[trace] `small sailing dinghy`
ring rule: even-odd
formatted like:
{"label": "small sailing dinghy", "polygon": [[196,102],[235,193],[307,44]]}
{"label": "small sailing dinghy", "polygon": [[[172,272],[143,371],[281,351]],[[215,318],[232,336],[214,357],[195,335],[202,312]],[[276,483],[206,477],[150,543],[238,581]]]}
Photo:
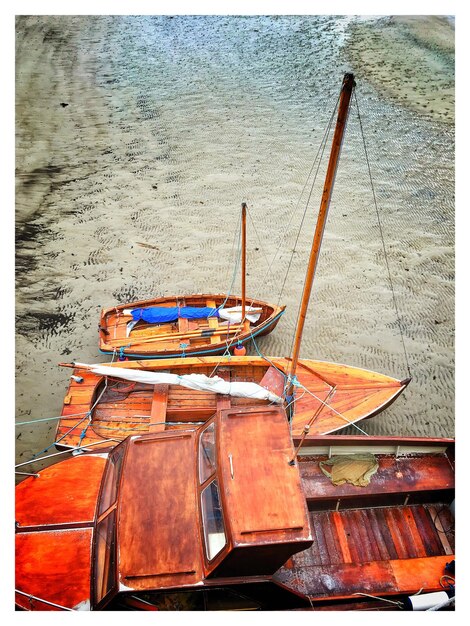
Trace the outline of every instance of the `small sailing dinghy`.
{"label": "small sailing dinghy", "polygon": [[[301,341],[311,290],[330,201],[352,94],[355,84],[353,74],[345,74],[338,104],[338,112],[317,223],[310,254],[291,358],[259,356],[192,357],[189,353],[185,358],[142,360],[113,363],[106,366],[65,364],[75,368],[56,433],[56,445],[72,447],[101,442],[104,447],[112,445],[129,435],[178,427],[183,423],[202,424],[221,408],[280,402],[288,411],[293,436],[303,433],[307,425],[311,434],[322,435],[335,432],[380,412],[396,399],[409,383],[410,379],[401,380],[364,369],[340,364],[300,358]],[[204,389],[178,384],[192,375],[201,375],[208,378]],[[229,393],[234,388],[247,384],[251,387],[243,395]],[[252,395],[252,382],[259,386],[256,397]],[[261,395],[271,391],[278,400]],[[160,376],[169,373],[175,375],[171,380]],[[213,377],[223,378],[220,385]],[[227,387],[228,393],[220,390]]]}
{"label": "small sailing dinghy", "polygon": [[286,307],[273,305],[259,300],[251,300],[243,307],[243,297],[223,294],[193,294],[182,296],[171,296],[121,305],[103,310],[101,314],[99,333],[99,348],[102,353],[137,358],[171,358],[181,356],[218,354],[245,343],[253,338],[268,334],[275,328]]}
{"label": "small sailing dinghy", "polygon": [[265,335],[274,330],[286,307],[247,298],[245,291],[246,279],[246,203],[242,203],[241,231],[241,259],[242,263],[241,296],[226,294],[195,294],[164,297],[124,304],[102,310],[99,327],[99,349],[103,353],[135,358],[171,358],[181,356],[218,354],[239,348],[254,337]]}
{"label": "small sailing dinghy", "polygon": [[451,591],[446,566],[455,560],[453,506],[454,494],[454,440],[392,437],[305,437],[294,447],[283,406],[238,407],[220,410],[202,427],[128,437],[108,454],[90,449],[40,471],[38,477],[29,477],[16,486],[16,607],[26,610],[205,610],[252,609],[276,610],[299,609],[328,610],[405,608],[407,602],[431,607],[448,598],[444,590]]}

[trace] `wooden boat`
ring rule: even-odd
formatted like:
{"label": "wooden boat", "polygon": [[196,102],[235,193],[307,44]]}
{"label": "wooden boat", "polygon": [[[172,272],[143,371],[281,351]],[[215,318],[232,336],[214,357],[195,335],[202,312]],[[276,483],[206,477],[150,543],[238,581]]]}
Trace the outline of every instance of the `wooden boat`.
{"label": "wooden boat", "polygon": [[[278,406],[221,409],[203,428],[163,431],[129,437],[108,453],[88,451],[40,471],[39,477],[28,477],[16,487],[16,606],[26,610],[152,610],[348,608],[402,608],[414,593],[436,605],[442,598],[425,595],[442,591],[448,579],[446,566],[456,560],[451,529],[454,492],[453,440],[436,439],[359,437],[302,437],[294,449],[284,409]],[[339,457],[354,467],[354,456],[359,452],[371,454],[377,467],[364,486],[346,483],[334,486],[320,465]]]}
{"label": "wooden boat", "polygon": [[[58,423],[56,445],[74,447],[105,440],[103,446],[113,445],[127,435],[177,427],[183,422],[203,422],[212,416],[218,407],[243,406],[253,402],[252,398],[229,398],[216,394],[160,384],[123,383],[113,381],[113,377],[125,374],[119,368],[124,367],[135,372],[172,373],[185,376],[199,374],[211,377],[215,374],[231,384],[251,381],[276,394],[288,409],[293,435],[301,434],[306,426],[312,434],[328,434],[377,414],[398,397],[411,379],[400,380],[363,369],[319,361],[300,359],[300,346],[312,284],[328,210],[352,93],[355,83],[352,74],[345,74],[339,100],[338,115],[319,213],[310,256],[291,358],[265,357],[186,357],[182,359],[163,359],[110,364],[111,369],[106,376],[94,373],[87,367],[74,371],[65,401],[61,419]],[[256,402],[267,404],[266,400]]]}
{"label": "wooden boat", "polygon": [[[455,552],[453,511],[455,492],[455,442],[450,439],[348,436],[318,437],[306,436],[297,456],[303,491],[308,505],[310,520],[315,539],[311,547],[296,555],[276,573],[275,579],[296,591],[300,590],[309,596],[316,610],[330,607],[340,610],[366,608],[367,594],[402,601],[402,606],[381,601],[380,608],[399,609],[410,604],[409,596],[421,592],[442,592],[449,589],[447,582]],[[366,486],[358,486],[347,482],[334,485],[320,466],[330,459],[344,459],[365,454],[375,456],[378,468]]]}
{"label": "wooden boat", "polygon": [[[102,310],[101,315],[99,333],[99,348],[102,353],[137,358],[173,358],[178,356],[219,354],[244,344],[253,338],[268,334],[275,328],[285,310],[285,306],[277,306],[258,300],[250,300],[245,309],[255,315],[252,322],[242,314],[243,296],[229,296],[225,294],[193,294],[181,296],[170,296],[120,305]],[[239,320],[232,323],[222,320],[216,315],[194,319],[178,316],[177,311],[189,310],[216,312],[220,309],[239,309]],[[156,308],[164,311],[175,310],[175,314],[170,322],[154,323],[140,320],[129,331],[129,326],[135,322],[130,311],[152,311]]]}
{"label": "wooden boat", "polygon": [[218,354],[239,349],[252,338],[268,334],[275,328],[286,307],[269,304],[260,300],[246,299],[246,203],[242,203],[241,259],[242,263],[241,296],[226,294],[199,294],[171,296],[123,304],[102,310],[99,327],[99,348],[102,353],[135,358],[172,358],[180,356]]}
{"label": "wooden boat", "polygon": [[268,406],[273,399],[255,399],[251,396],[236,397],[169,384],[148,384],[131,380],[133,374],[171,372],[179,376],[194,374],[209,376],[216,369],[217,376],[232,384],[249,381],[283,399],[283,405],[292,408],[290,422],[293,436],[300,436],[307,425],[311,435],[333,433],[382,411],[403,392],[410,380],[400,381],[391,377],[344,365],[304,359],[299,360],[296,379],[296,399],[286,398],[291,363],[289,359],[273,357],[186,357],[185,359],[132,361],[107,364],[104,370],[95,365],[96,374],[87,367],[75,366],[56,431],[56,448],[96,445],[105,449],[131,435],[177,429],[195,423],[200,425],[212,417],[218,408],[255,406]]}

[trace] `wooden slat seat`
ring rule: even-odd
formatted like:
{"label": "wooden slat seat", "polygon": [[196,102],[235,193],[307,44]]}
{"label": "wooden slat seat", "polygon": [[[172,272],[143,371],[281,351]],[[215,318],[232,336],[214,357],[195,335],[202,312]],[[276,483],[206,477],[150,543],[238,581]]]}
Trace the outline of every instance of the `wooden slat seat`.
{"label": "wooden slat seat", "polygon": [[[209,317],[208,320],[209,328],[218,330],[219,326],[219,322],[217,317]],[[206,303],[207,307],[216,308],[216,304],[215,300],[211,299],[207,299]],[[216,336],[212,336],[210,340],[212,344],[220,342],[220,338],[217,334]]]}
{"label": "wooden slat seat", "polygon": [[149,432],[157,432],[165,430],[165,426],[167,409],[169,386],[168,384],[156,384],[154,390],[153,399],[152,397],[151,413],[149,427]]}
{"label": "wooden slat seat", "polygon": [[404,498],[408,493],[437,491],[455,489],[454,471],[446,455],[438,455],[426,454],[419,457],[397,457],[390,455],[379,457],[379,469],[371,478],[369,485],[360,487],[347,483],[335,486],[328,477],[323,474],[319,465],[319,461],[326,460],[327,456],[313,460],[302,460],[299,464],[303,487],[307,500],[311,504],[323,500],[353,498],[364,496],[402,494]]}

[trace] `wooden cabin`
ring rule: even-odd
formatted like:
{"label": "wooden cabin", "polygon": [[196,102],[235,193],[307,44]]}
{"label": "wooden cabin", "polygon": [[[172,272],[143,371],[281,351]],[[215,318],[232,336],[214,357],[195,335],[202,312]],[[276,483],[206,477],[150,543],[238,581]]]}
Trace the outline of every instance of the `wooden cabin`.
{"label": "wooden cabin", "polygon": [[[284,609],[404,608],[408,596],[449,590],[455,575],[450,569],[455,560],[453,511],[454,491],[454,441],[449,439],[328,436],[295,437],[293,445],[284,408],[271,406],[220,408],[201,428],[161,431],[129,437],[109,452],[86,452],[40,471],[39,478],[29,477],[16,487],[16,605],[27,610],[89,609],[96,610]],[[351,483],[351,470],[366,455],[374,469]],[[341,481],[323,470],[329,466],[342,468]]]}
{"label": "wooden cabin", "polygon": [[[17,486],[17,591],[16,602],[24,609],[53,610],[55,605],[71,608],[102,609],[119,595],[145,595],[159,590],[201,588],[224,584],[273,584],[270,577],[293,554],[310,546],[312,541],[307,508],[297,466],[288,464],[293,452],[287,421],[282,408],[257,407],[246,410],[220,410],[203,429],[161,432],[128,438],[108,455],[84,454],[45,469],[38,478],[28,478]],[[284,590],[286,595],[302,602],[302,597]],[[264,436],[269,423],[269,437]]]}

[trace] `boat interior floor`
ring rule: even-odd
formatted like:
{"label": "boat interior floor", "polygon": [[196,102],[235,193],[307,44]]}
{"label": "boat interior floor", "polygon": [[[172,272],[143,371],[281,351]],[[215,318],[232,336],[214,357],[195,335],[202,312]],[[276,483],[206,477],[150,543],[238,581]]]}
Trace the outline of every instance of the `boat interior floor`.
{"label": "boat interior floor", "polygon": [[295,555],[275,574],[278,580],[306,594],[317,598],[350,596],[356,593],[380,594],[415,593],[422,587],[431,587],[431,579],[439,581],[440,576],[445,574],[445,564],[453,559],[454,548],[453,519],[447,503],[384,506],[333,511],[309,511],[314,541],[310,548]]}

